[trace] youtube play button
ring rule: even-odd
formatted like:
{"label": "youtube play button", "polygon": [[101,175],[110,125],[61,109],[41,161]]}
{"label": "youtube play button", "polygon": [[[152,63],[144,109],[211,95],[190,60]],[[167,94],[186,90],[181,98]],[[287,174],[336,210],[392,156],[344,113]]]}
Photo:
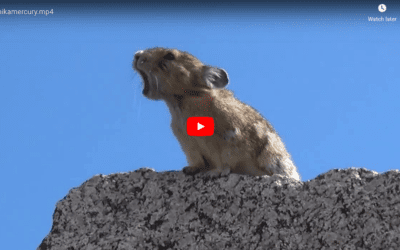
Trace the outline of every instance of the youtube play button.
{"label": "youtube play button", "polygon": [[189,117],[187,120],[187,134],[190,136],[209,136],[213,135],[214,131],[214,121],[212,117]]}
{"label": "youtube play button", "polygon": [[199,130],[205,127],[205,126],[199,123],[197,123],[197,130]]}

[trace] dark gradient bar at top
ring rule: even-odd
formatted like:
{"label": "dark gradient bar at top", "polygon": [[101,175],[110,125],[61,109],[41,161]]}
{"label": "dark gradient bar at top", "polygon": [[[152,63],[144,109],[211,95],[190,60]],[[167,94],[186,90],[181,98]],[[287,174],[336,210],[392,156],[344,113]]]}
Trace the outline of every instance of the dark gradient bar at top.
{"label": "dark gradient bar at top", "polygon": [[278,14],[289,13],[293,14],[320,13],[358,13],[373,10],[377,10],[379,4],[384,4],[388,7],[386,13],[396,14],[400,14],[400,1],[359,1],[293,1],[295,0],[287,1],[226,1],[153,1],[149,0],[145,1],[114,1],[110,2],[106,1],[57,1],[53,0],[39,1],[34,2],[30,1],[9,1],[0,3],[0,9],[7,8],[21,8],[56,7],[59,9],[74,9],[78,12],[84,12],[83,9],[90,9],[96,12],[119,11],[123,12],[138,9],[148,10],[165,9],[173,11],[186,11],[199,12],[212,9],[220,11],[220,14],[224,14],[224,12],[239,12],[243,11],[260,12],[272,12]]}
{"label": "dark gradient bar at top", "polygon": [[[249,31],[262,32],[266,27],[271,35],[281,33],[285,35],[287,31],[296,32],[304,29],[317,31],[320,35],[312,37],[315,39],[331,39],[332,32],[339,32],[337,36],[348,35],[353,32],[356,27],[359,32],[355,38],[364,41],[373,41],[380,38],[376,32],[389,32],[387,39],[398,39],[394,36],[399,33],[400,15],[400,2],[396,1],[320,1],[316,2],[310,1],[269,1],[265,2],[221,1],[204,2],[164,1],[128,2],[96,3],[88,1],[67,3],[46,1],[37,4],[27,3],[0,4],[0,28],[5,32],[12,30],[19,24],[23,23],[26,31],[35,29],[41,25],[45,24],[56,29],[66,26],[75,26],[79,32],[81,27],[89,28],[93,25],[101,26],[114,24],[120,27],[127,23],[131,24],[130,29],[141,26],[152,27],[163,25],[168,25],[176,27],[193,27],[206,29],[212,25],[219,25],[233,29],[240,28],[245,28]],[[2,10],[51,10],[53,14],[36,16],[28,15],[12,15],[2,14]],[[398,19],[394,21],[371,21],[371,18],[380,18],[385,19],[386,17]],[[383,13],[378,11],[378,7],[382,2],[387,6],[387,11]],[[183,35],[177,31],[170,30],[169,34]],[[31,40],[40,41],[39,37],[32,36]],[[102,39],[110,39],[113,37],[102,37]]]}

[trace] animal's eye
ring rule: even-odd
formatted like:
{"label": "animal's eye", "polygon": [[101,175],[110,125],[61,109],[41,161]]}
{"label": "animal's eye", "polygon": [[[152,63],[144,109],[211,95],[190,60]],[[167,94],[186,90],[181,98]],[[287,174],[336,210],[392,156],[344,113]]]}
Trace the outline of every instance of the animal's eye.
{"label": "animal's eye", "polygon": [[164,56],[164,59],[169,60],[174,60],[175,58],[175,56],[170,52]]}

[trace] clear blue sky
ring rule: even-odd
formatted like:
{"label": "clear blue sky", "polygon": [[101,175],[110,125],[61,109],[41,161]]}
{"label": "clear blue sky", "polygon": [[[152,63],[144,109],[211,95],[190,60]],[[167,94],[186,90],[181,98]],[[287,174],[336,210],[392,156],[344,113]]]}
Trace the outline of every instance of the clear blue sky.
{"label": "clear blue sky", "polygon": [[[18,15],[0,15],[0,165],[2,179],[0,183],[0,236],[3,249],[35,249],[50,231],[56,202],[68,194],[69,190],[95,175],[132,171],[142,167],[151,167],[157,171],[180,170],[186,165],[186,159],[170,128],[170,117],[166,104],[143,98],[141,77],[132,70],[131,63],[135,51],[155,46],[175,48],[189,52],[207,64],[224,68],[230,76],[229,87],[240,100],[254,107],[268,119],[282,137],[304,181],[335,168],[362,167],[379,172],[398,169],[400,90],[400,10],[389,5],[386,13],[379,13],[375,3],[368,5],[304,7],[269,5],[247,9],[243,7],[182,9],[172,7],[168,9],[142,6],[113,8],[43,6],[35,9],[54,9],[54,14],[46,16]],[[397,22],[368,22],[368,17],[397,17]],[[1,8],[23,10],[22,6],[0,6]]]}

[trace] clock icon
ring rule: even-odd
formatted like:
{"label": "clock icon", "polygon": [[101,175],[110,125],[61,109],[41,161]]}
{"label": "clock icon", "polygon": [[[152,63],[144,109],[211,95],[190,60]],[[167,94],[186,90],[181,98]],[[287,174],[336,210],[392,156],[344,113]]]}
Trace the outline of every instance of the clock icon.
{"label": "clock icon", "polygon": [[384,12],[385,12],[387,8],[385,4],[381,4],[378,6],[378,10],[383,13]]}

